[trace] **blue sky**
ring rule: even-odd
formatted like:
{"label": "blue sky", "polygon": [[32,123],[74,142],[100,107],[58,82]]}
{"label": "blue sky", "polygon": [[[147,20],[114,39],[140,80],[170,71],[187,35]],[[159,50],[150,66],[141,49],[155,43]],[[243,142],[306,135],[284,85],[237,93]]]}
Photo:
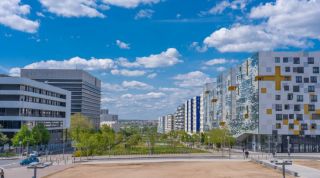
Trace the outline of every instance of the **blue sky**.
{"label": "blue sky", "polygon": [[261,1],[245,0],[224,0],[220,1],[208,0],[0,0],[0,72],[12,75],[19,75],[19,68],[83,68],[102,80],[103,84],[103,92],[102,105],[115,113],[119,114],[121,119],[154,119],[161,115],[173,112],[178,104],[182,103],[187,98],[200,94],[201,88],[204,82],[210,82],[217,74],[247,58],[255,51],[264,50],[319,50],[320,26],[317,18],[320,14],[320,1],[294,0]]}

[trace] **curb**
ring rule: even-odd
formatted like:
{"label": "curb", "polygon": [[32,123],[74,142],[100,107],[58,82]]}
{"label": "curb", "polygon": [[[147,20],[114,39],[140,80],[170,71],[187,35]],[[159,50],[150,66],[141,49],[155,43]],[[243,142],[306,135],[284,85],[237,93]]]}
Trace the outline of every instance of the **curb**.
{"label": "curb", "polygon": [[[271,163],[266,162],[264,161],[253,159],[251,159],[252,162],[263,165],[264,166],[270,168],[275,169],[282,172],[282,167],[280,167]],[[298,172],[293,171],[286,169],[285,168],[285,173],[296,177],[299,177]]]}

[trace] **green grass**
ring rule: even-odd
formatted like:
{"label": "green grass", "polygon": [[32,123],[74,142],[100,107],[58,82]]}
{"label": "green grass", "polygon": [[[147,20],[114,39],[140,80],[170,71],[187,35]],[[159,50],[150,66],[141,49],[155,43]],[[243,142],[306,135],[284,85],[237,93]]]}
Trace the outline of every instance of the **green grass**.
{"label": "green grass", "polygon": [[15,154],[10,152],[6,152],[4,153],[0,153],[0,157],[12,157],[17,155]]}

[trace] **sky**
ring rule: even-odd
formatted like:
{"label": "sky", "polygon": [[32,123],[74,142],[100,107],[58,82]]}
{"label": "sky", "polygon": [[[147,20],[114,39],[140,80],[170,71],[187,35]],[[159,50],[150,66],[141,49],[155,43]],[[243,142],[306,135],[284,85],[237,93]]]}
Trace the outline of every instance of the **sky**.
{"label": "sky", "polygon": [[69,0],[0,0],[0,73],[18,76],[21,68],[62,68],[83,69],[102,80],[102,107],[109,109],[111,113],[119,114],[120,119],[155,119],[160,116],[174,112],[177,106],[187,99],[200,94],[204,83],[213,81],[216,76],[227,69],[236,65],[258,51],[296,51],[300,50],[311,51],[319,50],[320,42],[320,25],[318,17],[320,16],[320,0],[287,0],[265,1],[242,0]]}

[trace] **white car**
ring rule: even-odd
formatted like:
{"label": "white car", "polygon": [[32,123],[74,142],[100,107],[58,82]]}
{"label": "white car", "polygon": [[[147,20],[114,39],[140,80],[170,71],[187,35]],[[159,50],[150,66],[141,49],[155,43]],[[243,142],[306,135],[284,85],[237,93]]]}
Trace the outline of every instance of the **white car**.
{"label": "white car", "polygon": [[30,158],[31,156],[38,157],[39,155],[40,154],[36,151],[31,151],[33,152],[29,154]]}

